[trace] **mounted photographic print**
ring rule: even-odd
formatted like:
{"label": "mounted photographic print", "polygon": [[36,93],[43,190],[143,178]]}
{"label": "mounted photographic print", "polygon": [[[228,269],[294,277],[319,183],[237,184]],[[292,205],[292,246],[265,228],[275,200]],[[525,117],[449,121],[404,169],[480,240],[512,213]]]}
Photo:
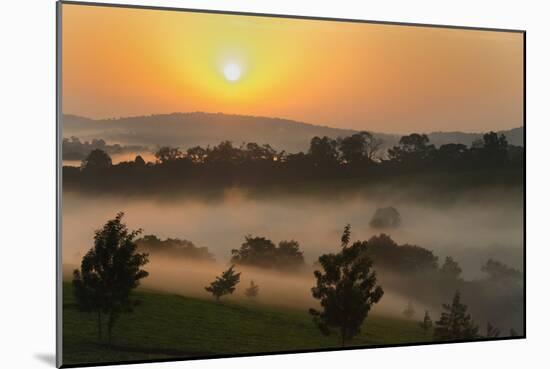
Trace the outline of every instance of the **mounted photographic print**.
{"label": "mounted photographic print", "polygon": [[525,245],[524,241],[525,173],[524,31],[258,14],[74,2],[58,2],[58,364],[62,367],[195,359],[520,338],[525,338]]}

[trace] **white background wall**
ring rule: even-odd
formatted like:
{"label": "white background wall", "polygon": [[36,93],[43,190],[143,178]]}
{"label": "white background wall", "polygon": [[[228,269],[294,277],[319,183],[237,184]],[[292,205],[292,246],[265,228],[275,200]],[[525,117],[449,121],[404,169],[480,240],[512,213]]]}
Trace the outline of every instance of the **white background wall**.
{"label": "white background wall", "polygon": [[[0,4],[0,151],[0,366],[4,368],[18,368],[53,367],[55,343],[54,297],[55,245],[55,97],[54,93],[55,47],[55,5],[53,0],[10,0]],[[550,105],[549,89],[549,12],[544,8],[546,1],[395,0],[379,1],[352,0],[324,1],[286,0],[260,1],[246,0],[146,1],[132,0],[134,4],[159,5],[197,8],[427,23],[527,29],[527,45],[528,198],[527,289],[527,340],[351,351],[319,354],[286,355],[145,365],[139,367],[185,368],[253,368],[308,367],[331,368],[344,366],[398,368],[435,368],[496,367],[501,368],[548,367],[550,303],[548,295],[550,245],[547,238],[548,216],[548,150],[550,134],[548,109]]]}

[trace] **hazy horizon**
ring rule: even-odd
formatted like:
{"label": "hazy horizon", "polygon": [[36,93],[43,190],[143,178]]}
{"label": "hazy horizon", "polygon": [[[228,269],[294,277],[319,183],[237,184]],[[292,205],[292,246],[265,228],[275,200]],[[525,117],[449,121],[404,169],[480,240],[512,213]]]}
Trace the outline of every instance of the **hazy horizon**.
{"label": "hazy horizon", "polygon": [[[113,121],[127,119],[143,118],[159,116],[182,115],[200,114],[213,115],[218,115],[237,116],[279,120],[308,125],[317,127],[334,129],[346,131],[365,131],[388,135],[395,135],[397,136],[415,133],[425,134],[440,133],[452,133],[479,134],[489,132],[489,131],[479,130],[462,130],[458,129],[425,131],[405,131],[401,132],[393,131],[377,131],[371,130],[367,127],[358,129],[346,127],[336,127],[325,124],[318,124],[306,121],[302,121],[290,118],[275,116],[253,115],[241,113],[229,113],[209,111],[191,111],[186,111],[158,112],[148,114],[115,116],[99,117],[95,118],[71,112],[64,112],[61,116],[70,116],[97,121]],[[520,124],[509,128],[499,129],[495,129],[498,132],[524,128],[524,124]]]}

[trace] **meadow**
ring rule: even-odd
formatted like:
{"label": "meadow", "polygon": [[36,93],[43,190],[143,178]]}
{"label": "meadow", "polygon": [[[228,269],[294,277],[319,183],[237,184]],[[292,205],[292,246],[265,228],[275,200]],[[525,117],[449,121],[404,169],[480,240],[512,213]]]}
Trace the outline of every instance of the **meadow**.
{"label": "meadow", "polygon": [[[205,357],[212,356],[308,350],[340,347],[338,334],[324,336],[314,324],[307,310],[275,307],[252,302],[223,301],[218,303],[214,301],[158,292],[139,288],[134,294],[141,302],[132,314],[123,314],[114,329],[111,346],[99,342],[97,336],[97,324],[94,315],[77,311],[71,284],[63,283],[63,348],[64,366],[87,363],[104,363],[116,361],[137,361],[159,359]],[[381,315],[371,315],[365,320],[360,334],[348,346],[361,346],[425,342],[431,340],[431,335],[424,332],[416,321],[386,317]]]}

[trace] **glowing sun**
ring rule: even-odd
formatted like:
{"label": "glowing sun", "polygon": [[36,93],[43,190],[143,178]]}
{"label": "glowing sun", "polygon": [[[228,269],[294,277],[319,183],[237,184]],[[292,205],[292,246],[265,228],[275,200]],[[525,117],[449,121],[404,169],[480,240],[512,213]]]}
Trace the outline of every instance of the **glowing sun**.
{"label": "glowing sun", "polygon": [[223,71],[224,77],[229,81],[233,82],[237,81],[241,78],[242,70],[240,66],[238,64],[234,63],[229,63],[225,65],[224,64]]}

